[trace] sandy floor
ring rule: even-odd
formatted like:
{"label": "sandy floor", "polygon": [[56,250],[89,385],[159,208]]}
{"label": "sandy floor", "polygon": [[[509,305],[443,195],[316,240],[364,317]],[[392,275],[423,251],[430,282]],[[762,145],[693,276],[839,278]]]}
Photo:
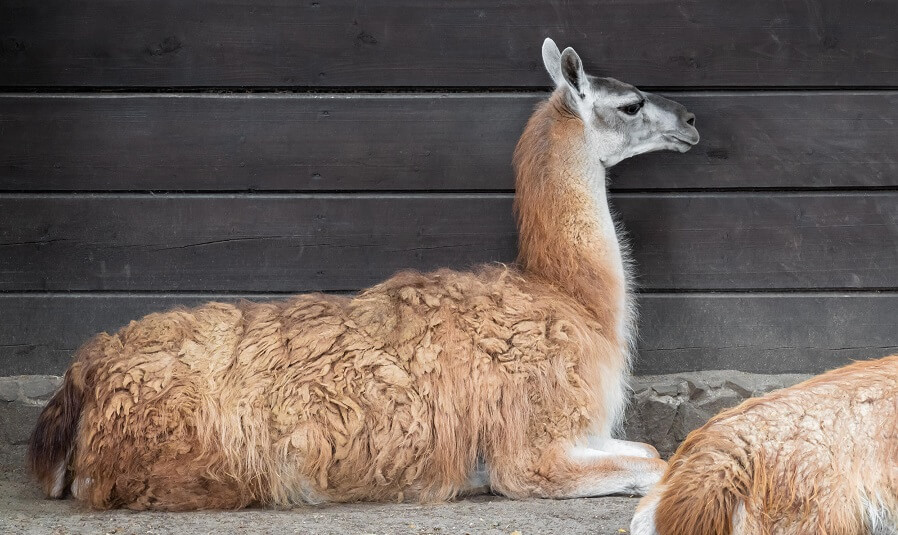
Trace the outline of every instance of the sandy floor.
{"label": "sandy floor", "polygon": [[388,504],[362,504],[296,508],[287,511],[249,510],[233,512],[173,513],[136,513],[127,511],[95,512],[84,509],[72,500],[45,500],[22,470],[23,448],[0,448],[0,534],[160,534],[167,533],[190,534],[226,533],[379,534],[511,534],[516,531],[522,534],[616,534],[625,532],[637,499],[621,497],[556,501],[546,500],[512,501],[496,497],[486,496],[440,505]]}

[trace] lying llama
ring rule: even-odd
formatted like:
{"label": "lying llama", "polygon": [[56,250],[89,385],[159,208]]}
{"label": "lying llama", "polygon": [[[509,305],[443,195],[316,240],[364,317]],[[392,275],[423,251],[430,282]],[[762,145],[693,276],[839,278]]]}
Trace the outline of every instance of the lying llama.
{"label": "lying llama", "polygon": [[361,500],[444,500],[485,486],[508,497],[573,497],[644,492],[660,478],[666,466],[651,447],[610,438],[625,403],[633,316],[621,248],[606,201],[605,168],[633,155],[666,148],[684,152],[699,140],[692,115],[680,105],[614,80],[586,76],[579,57],[570,47],[561,54],[552,40],[545,40],[542,57],[558,89],[534,113],[515,151],[520,252],[517,267],[487,266],[473,272],[402,273],[351,298],[304,294],[281,302],[220,304],[150,315],[112,334],[99,334],[78,351],[61,388],[42,413],[29,445],[30,467],[49,496],[62,497],[67,490],[93,507],[174,510]]}
{"label": "lying llama", "polygon": [[793,387],[750,400],[720,414],[689,435],[670,461],[670,467],[661,482],[640,502],[631,526],[632,535],[815,535],[898,534],[898,355],[877,360],[858,362],[811,379]]}

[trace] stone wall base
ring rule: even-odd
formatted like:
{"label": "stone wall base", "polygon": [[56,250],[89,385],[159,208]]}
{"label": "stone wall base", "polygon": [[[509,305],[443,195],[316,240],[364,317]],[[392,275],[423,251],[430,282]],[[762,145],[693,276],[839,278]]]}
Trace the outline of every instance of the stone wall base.
{"label": "stone wall base", "polygon": [[0,377],[0,445],[15,444],[22,444],[26,443],[40,412],[49,399],[62,383],[62,378],[57,376],[39,375]]}
{"label": "stone wall base", "polygon": [[710,418],[722,410],[736,406],[746,399],[759,396],[778,389],[790,386],[811,377],[811,375],[795,374],[770,375],[754,374],[730,370],[715,370],[676,374],[634,377],[632,383],[634,393],[625,417],[624,429],[626,439],[649,443],[655,446],[664,458],[669,457],[690,432],[704,424]]}
{"label": "stone wall base", "polygon": [[[690,431],[700,426],[719,411],[737,405],[745,399],[794,384],[809,377],[808,375],[762,375],[727,370],[694,372],[678,374],[634,377],[632,382],[634,394],[626,415],[624,430],[627,439],[651,443],[667,458]],[[0,444],[26,444],[39,412],[62,382],[59,376],[30,375],[24,376],[0,377]]]}

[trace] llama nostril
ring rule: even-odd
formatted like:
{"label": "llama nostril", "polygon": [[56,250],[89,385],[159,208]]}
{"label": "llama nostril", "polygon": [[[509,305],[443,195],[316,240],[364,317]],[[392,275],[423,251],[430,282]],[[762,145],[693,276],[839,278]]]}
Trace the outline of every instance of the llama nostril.
{"label": "llama nostril", "polygon": [[686,123],[691,126],[694,126],[695,122],[695,115],[690,113],[687,118]]}

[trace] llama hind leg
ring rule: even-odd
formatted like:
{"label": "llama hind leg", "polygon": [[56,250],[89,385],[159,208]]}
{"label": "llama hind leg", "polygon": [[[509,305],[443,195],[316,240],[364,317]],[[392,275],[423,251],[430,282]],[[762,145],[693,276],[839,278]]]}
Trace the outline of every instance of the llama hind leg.
{"label": "llama hind leg", "polygon": [[651,445],[644,443],[617,439],[609,438],[590,437],[588,440],[588,447],[595,449],[611,454],[639,457],[652,458],[660,458],[658,451]]}
{"label": "llama hind leg", "polygon": [[586,447],[563,448],[559,447],[547,452],[532,451],[517,457],[525,460],[499,460],[492,469],[491,482],[493,489],[512,497],[579,498],[623,494],[645,495],[661,478],[668,466],[663,460],[638,456],[618,455]]}
{"label": "llama hind leg", "polygon": [[155,460],[134,456],[133,461],[121,458],[109,458],[107,467],[88,466],[76,467],[71,487],[73,496],[96,509],[105,509],[121,507],[136,510],[182,511],[204,509],[235,509],[245,507],[253,502],[254,495],[251,490],[227,477],[212,478],[201,469],[206,463],[195,456],[184,456],[160,462]]}
{"label": "llama hind leg", "polygon": [[645,495],[660,480],[667,468],[667,463],[659,458],[640,455],[623,455],[587,448],[574,448],[566,454],[565,464],[572,462],[575,468],[571,472],[571,479],[567,492],[560,497],[571,498],[601,496],[615,494],[628,494]]}

